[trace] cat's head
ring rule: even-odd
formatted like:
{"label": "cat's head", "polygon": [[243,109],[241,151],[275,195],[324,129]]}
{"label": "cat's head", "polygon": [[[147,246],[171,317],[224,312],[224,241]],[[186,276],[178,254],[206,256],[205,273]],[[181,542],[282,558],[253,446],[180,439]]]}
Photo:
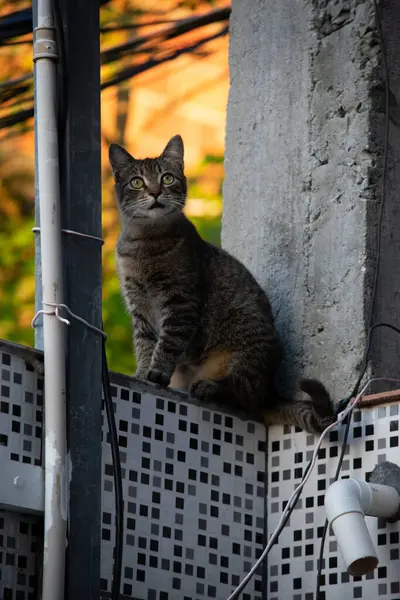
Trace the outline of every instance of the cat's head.
{"label": "cat's head", "polygon": [[160,156],[155,158],[135,159],[122,147],[116,144],[111,144],[109,150],[109,159],[115,181],[116,196],[123,219],[139,222],[149,223],[149,220],[171,218],[182,212],[186,201],[187,185],[186,178],[184,174],[184,148],[182,138],[176,134],[168,143]]}

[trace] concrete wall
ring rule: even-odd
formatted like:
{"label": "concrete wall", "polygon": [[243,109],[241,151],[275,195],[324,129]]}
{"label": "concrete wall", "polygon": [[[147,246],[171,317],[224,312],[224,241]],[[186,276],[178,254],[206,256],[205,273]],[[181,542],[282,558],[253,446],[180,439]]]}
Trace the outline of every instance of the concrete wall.
{"label": "concrete wall", "polygon": [[[347,394],[354,382],[363,353],[372,277],[383,142],[383,109],[384,91],[380,49],[376,32],[373,1],[282,0],[275,2],[232,0],[230,55],[231,85],[228,106],[222,243],[225,247],[246,264],[269,294],[276,316],[276,324],[286,344],[287,359],[283,374],[284,383],[289,389],[299,373],[322,377],[336,398]],[[387,208],[393,218],[384,229],[384,264],[381,269],[380,291],[384,298],[386,320],[395,321],[400,278],[398,209],[390,203],[400,174],[392,160]],[[400,87],[399,59],[395,52],[400,39],[399,25],[400,7],[394,0],[383,2],[385,36],[390,38],[392,63],[397,68],[392,85]],[[394,374],[398,358],[385,353],[385,374]],[[400,141],[398,125],[391,137],[390,157]],[[381,372],[382,352],[374,351],[374,361]],[[398,242],[394,249],[393,234]]]}

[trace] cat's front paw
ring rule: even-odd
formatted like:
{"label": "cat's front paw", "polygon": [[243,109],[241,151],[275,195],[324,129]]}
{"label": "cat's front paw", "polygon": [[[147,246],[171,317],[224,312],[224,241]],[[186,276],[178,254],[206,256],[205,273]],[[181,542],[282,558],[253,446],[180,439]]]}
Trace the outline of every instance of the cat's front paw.
{"label": "cat's front paw", "polygon": [[147,372],[146,377],[145,377],[147,380],[160,385],[167,388],[170,382],[170,376],[157,369],[154,369],[150,368]]}
{"label": "cat's front paw", "polygon": [[134,374],[133,376],[138,379],[144,380],[148,379],[147,378],[148,369],[142,369],[138,368]]}

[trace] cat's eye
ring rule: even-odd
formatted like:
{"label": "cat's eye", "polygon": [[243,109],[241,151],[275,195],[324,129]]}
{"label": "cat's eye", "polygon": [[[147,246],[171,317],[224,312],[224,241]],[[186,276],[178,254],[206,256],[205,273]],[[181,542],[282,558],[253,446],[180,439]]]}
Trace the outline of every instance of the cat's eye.
{"label": "cat's eye", "polygon": [[140,189],[144,187],[144,181],[142,178],[138,177],[134,177],[131,181],[130,183],[132,188],[136,189]]}
{"label": "cat's eye", "polygon": [[175,178],[171,173],[165,173],[162,177],[162,183],[166,185],[170,185],[174,182]]}

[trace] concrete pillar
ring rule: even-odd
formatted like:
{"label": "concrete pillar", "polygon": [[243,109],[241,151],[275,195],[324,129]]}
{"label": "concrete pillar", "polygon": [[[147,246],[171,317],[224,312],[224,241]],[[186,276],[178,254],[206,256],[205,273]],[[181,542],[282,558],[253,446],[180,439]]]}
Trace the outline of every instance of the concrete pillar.
{"label": "concrete pillar", "polygon": [[[384,80],[381,51],[376,29],[373,0],[281,0],[277,2],[232,0],[230,52],[231,86],[228,105],[222,244],[251,270],[270,297],[276,317],[276,324],[288,351],[283,383],[290,389],[294,376],[302,373],[321,377],[337,400],[347,394],[354,383],[363,354],[373,274],[378,207],[380,199],[384,129]],[[400,285],[400,228],[398,207],[400,140],[400,118],[391,122],[387,195],[382,241],[382,250],[377,317],[400,324],[398,313]],[[392,114],[400,116],[397,101],[400,97],[400,4],[394,0],[383,0],[381,7],[390,73]],[[372,363],[377,374],[399,374],[398,359],[400,347],[394,333],[384,332],[385,344],[373,346]]]}

